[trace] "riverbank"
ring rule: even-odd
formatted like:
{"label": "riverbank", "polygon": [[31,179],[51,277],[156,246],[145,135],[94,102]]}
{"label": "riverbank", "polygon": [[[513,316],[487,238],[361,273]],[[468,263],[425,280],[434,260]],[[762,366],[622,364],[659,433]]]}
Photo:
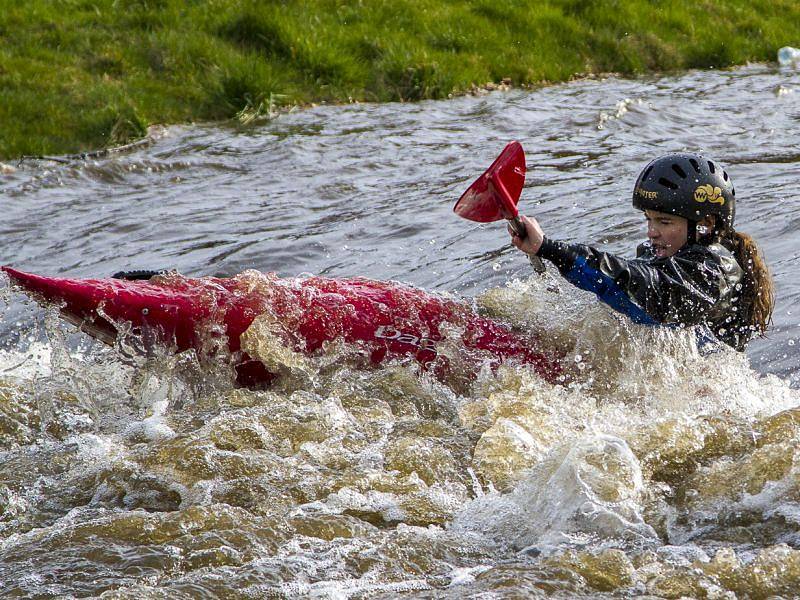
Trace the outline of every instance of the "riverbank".
{"label": "riverbank", "polygon": [[577,75],[611,72],[627,75],[692,68],[721,68],[753,61],[774,60],[776,48],[800,42],[800,4],[788,1],[678,1],[657,9],[650,0],[483,0],[288,0],[269,2],[223,0],[190,4],[173,0],[37,0],[7,5],[0,15],[0,158],[78,152],[127,143],[142,137],[150,124],[218,120],[248,123],[287,107],[315,102],[398,101],[443,98],[503,79],[515,86],[564,81]]}

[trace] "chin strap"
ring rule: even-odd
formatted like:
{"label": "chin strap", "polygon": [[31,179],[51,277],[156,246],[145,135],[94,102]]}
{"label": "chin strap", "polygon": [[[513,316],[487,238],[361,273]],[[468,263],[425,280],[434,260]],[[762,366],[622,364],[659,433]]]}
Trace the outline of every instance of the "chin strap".
{"label": "chin strap", "polygon": [[690,243],[711,243],[715,238],[719,236],[720,232],[712,229],[704,225],[698,225],[698,222],[694,221],[688,221],[687,226],[687,241]]}
{"label": "chin strap", "polygon": [[687,220],[687,241],[691,244],[695,244],[699,242],[697,235],[697,221]]}

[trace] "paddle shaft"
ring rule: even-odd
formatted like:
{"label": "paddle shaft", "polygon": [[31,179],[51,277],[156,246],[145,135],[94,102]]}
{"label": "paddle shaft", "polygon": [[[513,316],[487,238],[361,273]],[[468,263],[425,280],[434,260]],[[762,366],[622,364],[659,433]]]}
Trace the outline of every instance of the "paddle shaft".
{"label": "paddle shaft", "polygon": [[[515,204],[508,191],[499,177],[491,178],[491,182],[499,193],[502,199],[503,207],[506,214],[510,213],[514,215],[507,218],[507,222],[514,233],[523,241],[527,236],[527,229],[518,214]],[[528,254],[529,260],[535,272],[542,274],[546,272],[546,267],[541,258],[532,254]]]}
{"label": "paddle shaft", "polygon": [[523,240],[527,238],[527,230],[524,224],[518,215],[506,220],[512,230],[516,236]]}
{"label": "paddle shaft", "polygon": [[[518,215],[513,218],[507,220],[511,228],[518,237],[523,241],[527,236],[527,230]],[[546,267],[542,260],[539,256],[532,254],[528,254],[529,261],[535,272],[539,274],[542,274],[546,272]]]}

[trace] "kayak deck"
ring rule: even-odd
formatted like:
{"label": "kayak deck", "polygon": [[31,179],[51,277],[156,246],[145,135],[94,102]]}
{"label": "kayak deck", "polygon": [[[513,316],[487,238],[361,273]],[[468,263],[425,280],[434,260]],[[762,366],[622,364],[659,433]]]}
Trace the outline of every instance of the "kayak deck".
{"label": "kayak deck", "polygon": [[365,279],[297,278],[284,278],[252,271],[230,278],[187,278],[173,273],[147,280],[49,278],[2,266],[13,284],[42,303],[59,303],[63,317],[79,326],[91,336],[112,344],[122,323],[130,323],[134,330],[147,333],[148,338],[174,347],[178,351],[190,349],[202,350],[204,336],[212,329],[224,334],[236,364],[239,384],[251,386],[269,382],[275,375],[241,351],[241,336],[259,315],[267,315],[284,344],[309,356],[333,340],[360,345],[374,364],[393,358],[412,357],[425,366],[435,365],[437,369],[446,368],[447,359],[440,358],[436,347],[445,340],[455,338],[463,346],[458,367],[477,370],[488,360],[495,365],[511,359],[532,366],[546,381],[556,381],[561,373],[559,357],[545,353],[534,336],[517,332],[501,323],[477,314],[465,303],[398,283]]}

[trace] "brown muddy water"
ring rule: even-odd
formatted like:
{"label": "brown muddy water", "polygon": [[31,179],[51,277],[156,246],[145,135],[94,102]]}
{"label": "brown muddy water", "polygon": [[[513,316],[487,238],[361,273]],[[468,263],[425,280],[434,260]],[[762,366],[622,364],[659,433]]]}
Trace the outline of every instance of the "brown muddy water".
{"label": "brown muddy water", "polygon": [[[717,598],[795,596],[800,588],[800,281],[799,277],[800,73],[758,65],[724,72],[706,71],[661,78],[597,80],[441,102],[313,108],[245,127],[196,126],[161,129],[143,149],[99,159],[11,163],[1,169],[1,263],[44,274],[97,278],[123,269],[171,267],[188,276],[236,274],[251,269],[291,276],[306,274],[394,279],[473,301],[482,312],[537,334],[565,352],[571,383],[553,386],[519,365],[481,371],[473,381],[439,381],[406,362],[365,369],[342,345],[308,358],[264,340],[262,358],[283,374],[267,391],[236,389],[225,365],[165,353],[143,359],[124,346],[106,349],[6,288],[0,339],[0,597],[207,598],[429,598],[590,597]],[[629,206],[632,182],[654,155],[681,150],[705,151],[726,166],[738,190],[737,226],[761,242],[778,284],[775,326],[744,355],[729,351],[701,357],[688,334],[634,326],[552,274],[540,279],[509,245],[503,226],[461,222],[450,212],[455,199],[512,138],[526,148],[529,176],[520,204],[553,238],[589,242],[629,256],[644,236],[644,219]]]}

